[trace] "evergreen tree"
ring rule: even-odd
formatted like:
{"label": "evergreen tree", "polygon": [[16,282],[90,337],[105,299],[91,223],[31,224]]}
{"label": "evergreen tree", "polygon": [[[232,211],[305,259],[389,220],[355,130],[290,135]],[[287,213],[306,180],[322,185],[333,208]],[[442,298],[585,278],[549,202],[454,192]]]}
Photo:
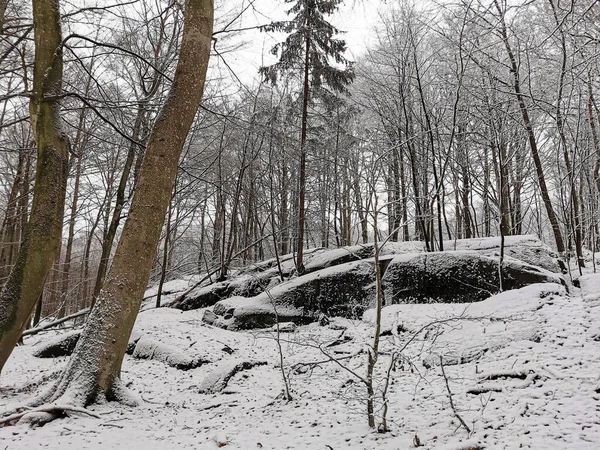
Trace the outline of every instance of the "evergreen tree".
{"label": "evergreen tree", "polygon": [[285,41],[274,46],[270,51],[280,59],[273,65],[261,67],[259,71],[266,81],[276,84],[279,76],[302,70],[303,76],[302,116],[301,127],[299,180],[298,185],[298,230],[296,267],[299,274],[304,273],[303,252],[305,225],[306,145],[308,107],[309,99],[327,87],[337,92],[346,92],[346,87],[352,82],[354,75],[352,64],[344,56],[346,45],[344,40],[334,38],[340,32],[324,18],[337,10],[343,0],[285,0],[285,3],[294,3],[286,14],[293,16],[291,20],[275,22],[263,27],[263,31],[275,31],[289,33]]}

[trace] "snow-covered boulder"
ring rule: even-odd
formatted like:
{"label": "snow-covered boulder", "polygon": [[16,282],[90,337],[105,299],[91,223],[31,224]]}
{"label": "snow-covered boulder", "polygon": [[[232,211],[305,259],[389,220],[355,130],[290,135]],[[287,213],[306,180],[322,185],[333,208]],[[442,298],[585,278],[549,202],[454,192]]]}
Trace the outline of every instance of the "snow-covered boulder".
{"label": "snow-covered boulder", "polygon": [[581,288],[581,292],[583,300],[588,303],[596,303],[600,304],[600,274],[587,274],[579,277],[579,283]]}
{"label": "snow-covered boulder", "polygon": [[[389,264],[382,280],[385,304],[404,303],[464,303],[484,300],[500,291],[498,259],[482,255],[472,251],[451,251],[397,255]],[[506,256],[502,267],[503,279],[503,290],[510,290],[536,283],[553,283],[564,284],[564,280],[559,275]]]}
{"label": "snow-covered boulder", "polygon": [[[505,236],[504,251],[505,255],[534,266],[540,267],[555,273],[562,273],[559,262],[558,254],[534,235]],[[448,240],[444,241],[444,251],[467,251],[476,252],[484,256],[495,257],[499,255],[501,242],[500,237],[479,238]],[[425,253],[424,243],[419,241],[411,241],[409,242],[387,242],[383,247],[380,253],[388,255],[397,255],[411,253]]]}
{"label": "snow-covered boulder", "polygon": [[[315,321],[321,315],[355,318],[360,317],[364,310],[373,305],[375,297],[374,286],[375,277],[374,258],[329,267],[278,284],[251,298],[237,296],[217,302],[211,313],[205,315],[207,323],[229,329],[245,329],[271,327],[275,322],[294,322],[299,324]],[[405,303],[460,303],[481,301],[499,292],[498,259],[482,255],[472,251],[448,251],[450,252],[412,253],[394,256],[385,254],[380,261],[383,271],[384,304]],[[549,283],[564,284],[564,280],[558,274],[506,257],[503,264],[503,290],[510,290],[536,283]]]}
{"label": "snow-covered boulder", "polygon": [[[233,275],[227,280],[199,287],[183,297],[176,299],[169,306],[183,310],[192,310],[211,306],[220,301],[229,298],[239,296],[248,298],[260,295],[268,288],[279,283],[279,271],[276,260],[272,259],[246,268],[243,272]],[[305,274],[310,274],[321,270],[350,262],[364,259],[372,256],[373,244],[365,244],[329,250],[323,249],[314,249],[307,254],[305,260]],[[285,277],[291,276],[295,270],[293,255],[286,255],[280,259],[281,271]]]}
{"label": "snow-covered boulder", "polygon": [[327,268],[281,283],[253,298],[236,297],[221,301],[215,304],[213,311],[219,318],[213,324],[230,329],[245,329],[272,326],[276,321],[285,322],[305,323],[316,320],[321,313],[330,316],[359,317],[373,300],[374,260],[370,259],[342,264]]}
{"label": "snow-covered boulder", "polygon": [[[504,245],[505,247],[504,252],[506,256],[522,261],[530,265],[540,267],[554,273],[562,273],[558,257],[558,254],[534,235],[517,235],[515,236],[506,236]],[[454,241],[445,241],[444,246],[445,250],[471,251],[475,251],[483,255],[488,256],[495,257],[499,255],[500,247],[500,237],[488,237],[482,238],[462,239]]]}
{"label": "snow-covered boulder", "polygon": [[75,348],[81,334],[81,330],[73,330],[61,334],[51,339],[44,341],[35,348],[32,354],[36,357],[43,358],[52,358],[71,355]]}
{"label": "snow-covered boulder", "polygon": [[238,296],[251,297],[260,294],[270,283],[275,274],[268,273],[264,274],[246,275],[241,275],[225,281],[219,282],[205,286],[198,287],[184,297],[180,297],[175,300],[169,305],[174,308],[184,310],[193,310],[211,306],[221,300],[234,296]]}

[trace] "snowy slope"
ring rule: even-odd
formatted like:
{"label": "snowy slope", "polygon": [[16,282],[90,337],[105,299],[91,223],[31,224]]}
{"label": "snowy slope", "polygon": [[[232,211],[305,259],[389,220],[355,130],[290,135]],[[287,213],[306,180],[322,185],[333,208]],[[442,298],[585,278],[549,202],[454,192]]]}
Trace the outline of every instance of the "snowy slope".
{"label": "snowy slope", "polygon": [[[0,449],[215,449],[220,444],[226,449],[414,449],[415,434],[425,449],[491,448],[496,449],[600,449],[600,394],[595,392],[600,372],[600,335],[600,275],[585,275],[580,281],[582,288],[567,295],[561,286],[537,285],[501,294],[476,304],[446,305],[398,305],[386,310],[383,320],[389,330],[401,324],[399,333],[384,336],[377,374],[379,393],[393,353],[406,345],[401,358],[391,371],[388,420],[391,433],[379,434],[366,427],[363,386],[353,374],[364,376],[367,356],[364,352],[373,332],[369,321],[335,320],[329,328],[316,325],[300,327],[294,332],[280,334],[285,367],[291,383],[293,401],[281,400],[282,380],[274,332],[231,332],[202,324],[202,310],[183,312],[171,309],[147,310],[140,314],[135,330],[182,351],[203,356],[212,362],[188,371],[177,370],[158,361],[126,358],[122,375],[129,388],[146,402],[136,408],[110,403],[90,407],[101,419],[75,414],[37,429],[16,426],[0,428]],[[16,349],[0,377],[0,409],[26,401],[64,365],[67,358],[41,359],[30,356],[38,341],[47,340],[53,333],[26,339],[25,345]],[[268,362],[234,375],[223,392],[203,395],[199,392],[206,377],[215,377],[215,368],[229,367],[239,360]],[[449,363],[444,366],[456,411],[472,431],[469,437],[449,405],[448,390],[439,364],[425,368],[422,361],[441,356]],[[457,352],[471,355],[470,348],[488,343],[496,335],[496,344],[470,362],[453,366],[450,356]],[[451,318],[455,319],[431,328],[426,325]],[[477,389],[489,392],[481,394],[466,393]]]}

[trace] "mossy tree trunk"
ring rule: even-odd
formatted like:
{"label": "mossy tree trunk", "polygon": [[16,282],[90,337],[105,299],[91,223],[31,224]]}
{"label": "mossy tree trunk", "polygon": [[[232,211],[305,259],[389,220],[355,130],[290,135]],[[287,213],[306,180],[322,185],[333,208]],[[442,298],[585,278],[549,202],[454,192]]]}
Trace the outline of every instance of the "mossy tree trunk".
{"label": "mossy tree trunk", "polygon": [[43,402],[58,401],[63,404],[87,405],[99,397],[118,398],[120,383],[120,371],[127,344],[148,282],[177,170],[180,155],[188,132],[201,101],[211,45],[214,6],[212,0],[185,0],[184,28],[179,59],[170,93],[159,115],[151,134],[133,199],[113,261],[100,294],[90,315],[76,349],[51,393],[37,400]]}
{"label": "mossy tree trunk", "polygon": [[37,159],[36,178],[31,216],[14,266],[0,295],[0,371],[12,352],[41,293],[47,276],[55,259],[61,236],[68,171],[69,143],[61,128],[59,97],[62,91],[62,78],[63,70],[59,5],[57,0],[33,0],[35,54],[33,88],[31,93],[30,108],[31,121],[37,145]]}

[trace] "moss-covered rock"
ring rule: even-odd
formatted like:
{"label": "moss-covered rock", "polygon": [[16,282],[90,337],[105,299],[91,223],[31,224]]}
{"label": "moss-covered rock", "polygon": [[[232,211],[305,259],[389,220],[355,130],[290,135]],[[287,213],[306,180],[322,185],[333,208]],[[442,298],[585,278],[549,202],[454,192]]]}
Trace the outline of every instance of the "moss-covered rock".
{"label": "moss-covered rock", "polygon": [[[480,301],[500,292],[499,259],[468,251],[441,252],[409,254],[396,256],[390,263],[383,278],[384,304],[405,303],[458,303]],[[517,289],[535,283],[553,283],[564,284],[564,280],[559,275],[538,267],[527,264],[512,258],[505,258],[502,269],[503,279],[503,290]]]}
{"label": "moss-covered rock", "polygon": [[360,318],[363,312],[373,302],[374,280],[375,272],[373,259],[341,264],[281,283],[253,298],[236,297],[218,302],[212,310],[220,319],[213,323],[231,329],[245,329],[271,326],[277,321],[292,321],[296,323],[304,323],[316,320],[321,314],[354,318]]}

